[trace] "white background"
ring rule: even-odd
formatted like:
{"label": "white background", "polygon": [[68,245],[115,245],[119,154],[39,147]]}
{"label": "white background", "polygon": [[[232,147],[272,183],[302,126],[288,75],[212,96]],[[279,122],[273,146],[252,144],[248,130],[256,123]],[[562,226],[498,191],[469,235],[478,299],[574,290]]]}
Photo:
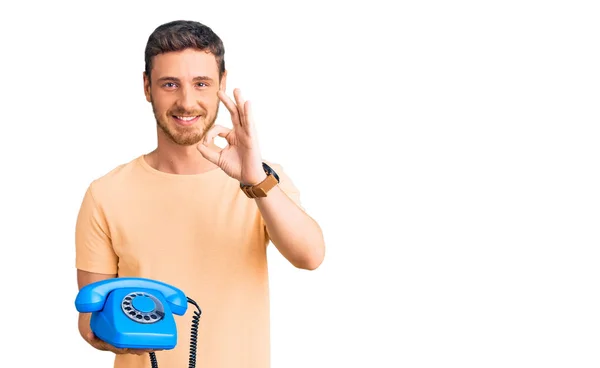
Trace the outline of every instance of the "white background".
{"label": "white background", "polygon": [[[111,354],[93,350],[78,337],[75,309],[74,224],[84,191],[91,180],[155,146],[155,122],[142,91],[143,50],[148,36],[157,25],[175,19],[195,19],[209,25],[225,40],[229,93],[236,86],[254,103],[264,158],[280,163],[301,190],[304,205],[323,227],[328,247],[325,263],[315,272],[296,270],[271,248],[273,368],[319,367],[596,367],[600,366],[599,227],[599,174],[600,16],[592,1],[460,1],[364,2],[324,1],[288,3],[202,1],[131,2],[20,2],[0,8],[2,92],[1,103],[1,261],[2,366],[38,367],[46,364],[97,368],[113,366]],[[230,125],[224,112],[218,122]]]}

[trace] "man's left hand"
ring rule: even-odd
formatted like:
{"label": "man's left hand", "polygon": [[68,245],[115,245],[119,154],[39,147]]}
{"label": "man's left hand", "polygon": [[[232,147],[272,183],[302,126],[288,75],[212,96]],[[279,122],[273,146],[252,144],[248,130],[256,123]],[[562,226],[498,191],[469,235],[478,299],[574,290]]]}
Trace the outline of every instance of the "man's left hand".
{"label": "man's left hand", "polygon": [[[228,175],[244,184],[254,185],[259,183],[267,177],[262,167],[262,162],[250,102],[243,100],[239,89],[234,89],[235,102],[228,97],[223,91],[218,91],[218,96],[231,114],[233,129],[218,125],[213,126],[207,133],[204,139],[198,144],[197,149],[209,161],[217,165]],[[224,137],[229,144],[220,151],[213,150],[209,146],[217,136]]]}

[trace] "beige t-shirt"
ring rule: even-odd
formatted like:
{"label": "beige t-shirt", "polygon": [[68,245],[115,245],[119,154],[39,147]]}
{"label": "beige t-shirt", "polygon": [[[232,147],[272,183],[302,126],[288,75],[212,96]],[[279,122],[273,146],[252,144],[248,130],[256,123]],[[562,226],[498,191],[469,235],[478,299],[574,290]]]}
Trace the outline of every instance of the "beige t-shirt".
{"label": "beige t-shirt", "polygon": [[[162,281],[177,287],[197,302],[202,310],[198,333],[196,367],[225,368],[266,368],[270,367],[269,297],[266,251],[269,240],[264,223],[255,201],[246,197],[239,187],[239,182],[229,177],[220,168],[196,175],[178,175],[161,172],[148,165],[142,155],[93,181],[85,194],[76,223],[76,267],[81,270],[97,273],[116,274],[120,277],[144,277]],[[188,312],[183,316],[174,315],[178,330],[178,343],[174,350],[156,352],[159,367],[188,367],[190,334],[194,307],[188,303]],[[141,355],[116,355],[114,368],[133,368],[150,367],[148,354]],[[279,165],[269,164],[280,176],[280,188],[300,206],[298,191]]]}

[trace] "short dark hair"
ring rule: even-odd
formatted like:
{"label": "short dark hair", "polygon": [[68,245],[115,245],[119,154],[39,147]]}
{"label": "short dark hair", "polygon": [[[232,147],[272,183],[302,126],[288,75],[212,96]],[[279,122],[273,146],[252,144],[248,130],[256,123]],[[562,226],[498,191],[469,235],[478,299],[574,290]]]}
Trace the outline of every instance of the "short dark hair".
{"label": "short dark hair", "polygon": [[213,31],[210,27],[196,21],[176,20],[158,26],[149,37],[145,50],[145,73],[150,80],[153,58],[157,55],[169,52],[181,51],[185,49],[192,48],[204,51],[208,51],[214,55],[216,59],[219,72],[219,80],[225,72],[224,51],[224,46],[222,40]]}

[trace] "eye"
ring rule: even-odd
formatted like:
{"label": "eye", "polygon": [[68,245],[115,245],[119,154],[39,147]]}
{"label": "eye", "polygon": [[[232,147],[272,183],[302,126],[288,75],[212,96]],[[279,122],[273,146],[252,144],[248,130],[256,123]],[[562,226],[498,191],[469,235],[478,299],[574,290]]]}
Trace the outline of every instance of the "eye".
{"label": "eye", "polygon": [[162,85],[162,86],[168,88],[172,88],[176,87],[176,84],[172,82],[167,82]]}
{"label": "eye", "polygon": [[208,84],[204,82],[199,82],[197,85],[200,87],[208,87]]}

